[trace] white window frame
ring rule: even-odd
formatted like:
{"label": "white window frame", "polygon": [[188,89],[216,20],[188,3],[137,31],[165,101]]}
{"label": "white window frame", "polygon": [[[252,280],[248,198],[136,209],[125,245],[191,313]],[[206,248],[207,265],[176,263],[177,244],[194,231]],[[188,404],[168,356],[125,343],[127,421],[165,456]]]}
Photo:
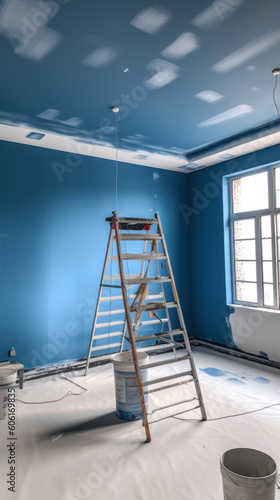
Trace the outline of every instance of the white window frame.
{"label": "white window frame", "polygon": [[[276,197],[275,174],[275,169],[280,168],[279,164],[264,168],[255,170],[250,170],[244,173],[240,173],[230,177],[228,185],[229,191],[229,213],[230,235],[231,271],[232,297],[232,302],[239,305],[276,310],[280,310],[279,297],[279,280],[278,257],[277,238],[276,215],[280,213],[280,208],[276,208]],[[235,269],[235,265],[234,230],[233,232],[234,221],[243,220],[246,219],[255,219],[256,262],[257,280],[257,302],[250,302],[240,301],[236,299],[236,284]],[[269,205],[267,209],[257,210],[239,213],[233,213],[233,181],[242,178],[267,171],[268,179],[268,199]],[[271,219],[272,256],[273,276],[273,286],[274,306],[264,305],[263,298],[263,284],[261,250],[261,216],[270,215]],[[279,238],[280,236],[280,227],[279,229]]]}

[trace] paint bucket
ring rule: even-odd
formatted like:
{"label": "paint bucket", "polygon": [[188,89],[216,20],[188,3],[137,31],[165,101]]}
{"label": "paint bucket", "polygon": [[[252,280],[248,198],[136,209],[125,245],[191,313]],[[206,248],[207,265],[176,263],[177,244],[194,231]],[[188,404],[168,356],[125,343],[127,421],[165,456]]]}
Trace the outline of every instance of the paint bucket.
{"label": "paint bucket", "polygon": [[[142,418],[142,411],[138,387],[134,367],[132,353],[131,351],[126,351],[114,355],[112,359],[114,368],[115,391],[116,399],[116,412],[118,417],[125,420],[136,420]],[[137,355],[139,366],[146,364],[148,360],[148,355],[144,352],[137,351]],[[141,370],[141,378],[142,382],[147,381],[147,370]],[[148,395],[145,395],[145,403],[147,409]]]}
{"label": "paint bucket", "polygon": [[9,387],[14,385],[16,381],[17,374],[17,370],[9,368],[0,368],[0,419],[3,419],[7,417],[7,409],[8,393],[8,389]]}
{"label": "paint bucket", "polygon": [[224,500],[275,500],[276,481],[277,473],[277,466],[274,460],[268,455],[258,450],[243,448],[238,448],[227,451],[221,456],[220,466],[222,475],[224,496]]}

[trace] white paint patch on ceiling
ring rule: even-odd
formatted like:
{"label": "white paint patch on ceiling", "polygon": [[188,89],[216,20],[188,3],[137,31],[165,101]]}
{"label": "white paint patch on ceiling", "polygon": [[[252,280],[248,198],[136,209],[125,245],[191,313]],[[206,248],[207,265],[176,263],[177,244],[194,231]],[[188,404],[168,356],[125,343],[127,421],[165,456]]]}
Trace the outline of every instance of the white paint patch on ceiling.
{"label": "white paint patch on ceiling", "polygon": [[54,120],[59,116],[60,112],[59,110],[53,109],[46,109],[41,113],[37,115],[35,115],[39,118],[41,118],[47,120]]}
{"label": "white paint patch on ceiling", "polygon": [[249,105],[244,104],[237,106],[213,117],[205,121],[198,124],[198,127],[207,127],[212,126],[225,121],[238,117],[245,114],[251,113],[255,110]]}
{"label": "white paint patch on ceiling", "polygon": [[224,97],[223,95],[217,92],[210,90],[204,90],[206,91],[202,91],[196,94],[195,97],[209,103],[211,103],[221,99]]}
{"label": "white paint patch on ceiling", "polygon": [[118,51],[112,47],[107,46],[103,46],[98,48],[93,51],[81,61],[82,63],[93,68],[98,68],[107,65],[111,62],[117,57],[118,53]]}
{"label": "white paint patch on ceiling", "polygon": [[148,73],[153,74],[153,76],[145,81],[145,86],[150,89],[156,89],[161,88],[167,85],[178,78],[180,69],[178,66],[162,59],[155,59],[149,63],[146,69]]}
{"label": "white paint patch on ceiling", "polygon": [[73,117],[68,119],[64,121],[61,122],[69,126],[77,127],[81,125],[82,124],[82,120],[78,117]]}
{"label": "white paint patch on ceiling", "polygon": [[169,59],[176,60],[182,59],[191,53],[199,48],[199,43],[198,39],[195,34],[189,32],[185,32],[179,36],[176,40],[162,51],[161,50],[161,55]]}
{"label": "white paint patch on ceiling", "polygon": [[55,48],[63,39],[62,35],[56,31],[47,27],[47,25],[52,18],[57,15],[58,11],[60,10],[60,6],[55,2],[51,8],[46,9],[44,3],[33,0],[5,0],[0,8],[0,33],[7,37],[11,44],[16,55],[35,61],[41,60]]}
{"label": "white paint patch on ceiling", "polygon": [[197,27],[205,29],[211,28],[217,24],[223,22],[227,17],[231,15],[238,6],[244,2],[244,0],[215,0],[210,6],[199,14],[192,20],[192,24]]}
{"label": "white paint patch on ceiling", "polygon": [[15,47],[14,51],[16,55],[29,59],[33,61],[38,61],[44,58],[48,54],[56,48],[63,38],[59,33],[51,29],[46,27],[46,28],[39,30],[34,37],[30,39],[22,38],[19,44]]}
{"label": "white paint patch on ceiling", "polygon": [[215,72],[220,73],[224,73],[230,71],[234,69],[255,57],[265,52],[280,43],[280,31],[278,30],[267,34],[254,40],[248,44],[224,58],[215,64],[210,68]]}
{"label": "white paint patch on ceiling", "polygon": [[155,34],[159,32],[165,25],[170,19],[171,15],[169,11],[164,7],[160,5],[153,6],[155,7],[147,8],[142,10],[131,20],[130,24],[134,27],[149,34]]}

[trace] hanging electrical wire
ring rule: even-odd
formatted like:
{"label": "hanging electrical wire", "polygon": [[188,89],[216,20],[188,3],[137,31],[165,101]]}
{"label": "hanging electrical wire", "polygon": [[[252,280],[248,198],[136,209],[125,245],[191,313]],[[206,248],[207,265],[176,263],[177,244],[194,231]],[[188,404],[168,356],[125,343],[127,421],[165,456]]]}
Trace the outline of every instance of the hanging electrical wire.
{"label": "hanging electrical wire", "polygon": [[277,103],[275,97],[275,93],[277,86],[278,80],[278,76],[280,73],[280,69],[274,69],[273,72],[272,72],[275,77],[275,85],[273,91],[273,99],[276,110],[278,115],[278,119],[280,120],[280,115]]}
{"label": "hanging electrical wire", "polygon": [[118,122],[120,118],[119,109],[119,107],[117,106],[112,106],[111,109],[115,114],[116,116],[116,156],[115,160],[116,164],[115,186],[116,204],[116,213],[118,213],[118,148]]}

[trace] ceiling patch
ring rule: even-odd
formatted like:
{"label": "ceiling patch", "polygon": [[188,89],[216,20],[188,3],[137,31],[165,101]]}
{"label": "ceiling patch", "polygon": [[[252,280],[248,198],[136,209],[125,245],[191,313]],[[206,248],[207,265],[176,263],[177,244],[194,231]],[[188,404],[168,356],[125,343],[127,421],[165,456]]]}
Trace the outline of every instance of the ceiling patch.
{"label": "ceiling patch", "polygon": [[274,31],[256,39],[223,59],[212,66],[212,71],[219,73],[224,73],[230,71],[234,69],[255,57],[265,52],[276,45],[280,43],[280,30]]}
{"label": "ceiling patch", "polygon": [[207,127],[212,126],[225,121],[238,117],[242,115],[250,113],[254,111],[254,110],[251,106],[244,104],[237,106],[225,112],[215,116],[205,121],[198,124],[198,127]]}
{"label": "ceiling patch", "polygon": [[192,20],[192,24],[197,27],[206,29],[211,28],[215,25],[224,21],[238,6],[244,2],[244,0],[215,0],[210,6],[199,14]]}
{"label": "ceiling patch", "polygon": [[142,10],[131,20],[130,24],[134,27],[149,34],[155,34],[159,32],[169,20],[171,16],[168,10],[160,5],[158,5],[153,7],[144,9]]}
{"label": "ceiling patch", "polygon": [[204,90],[206,91],[202,91],[195,95],[196,98],[200,99],[209,103],[211,103],[221,99],[224,97],[223,95],[211,90]]}
{"label": "ceiling patch", "polygon": [[117,52],[114,48],[107,46],[108,47],[105,46],[98,48],[93,51],[81,61],[83,65],[84,64],[93,68],[98,68],[107,65],[117,57]]}
{"label": "ceiling patch", "polygon": [[63,123],[70,126],[77,127],[81,125],[82,124],[82,120],[78,117],[74,117],[70,118],[62,122]]}
{"label": "ceiling patch", "polygon": [[40,30],[30,39],[25,37],[19,38],[15,44],[14,53],[19,56],[35,61],[38,61],[42,59],[48,54],[55,49],[58,44],[62,41],[63,37],[57,32],[52,29],[46,27]]}
{"label": "ceiling patch", "polygon": [[195,34],[189,32],[185,32],[179,36],[176,40],[162,51],[161,50],[161,55],[166,58],[174,60],[178,60],[183,58],[194,51],[198,49],[199,45],[198,39]]}
{"label": "ceiling patch", "polygon": [[35,115],[39,118],[45,119],[48,120],[53,120],[57,118],[58,115],[59,117],[60,112],[59,110],[53,109],[47,109],[41,113],[37,115]]}
{"label": "ceiling patch", "polygon": [[154,59],[146,68],[148,73],[152,74],[151,78],[145,81],[145,86],[150,89],[156,89],[161,88],[165,86],[178,78],[180,69],[178,66],[164,60],[160,59]]}

